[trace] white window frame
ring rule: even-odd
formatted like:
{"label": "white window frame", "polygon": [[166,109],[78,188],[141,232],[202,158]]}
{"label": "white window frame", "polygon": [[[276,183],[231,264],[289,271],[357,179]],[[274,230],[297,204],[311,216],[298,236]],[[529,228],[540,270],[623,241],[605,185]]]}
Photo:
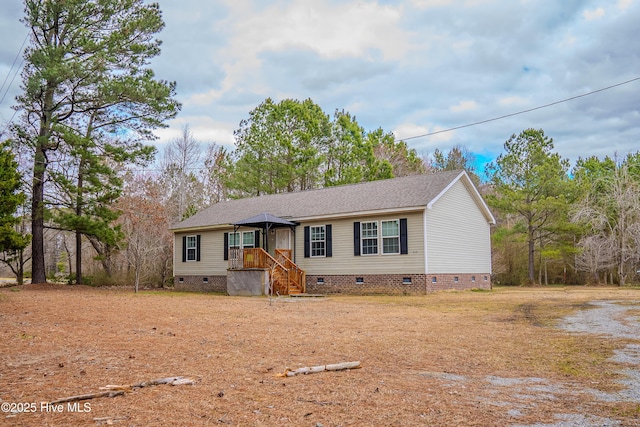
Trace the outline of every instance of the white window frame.
{"label": "white window frame", "polygon": [[[396,255],[400,254],[401,250],[400,245],[400,219],[395,219],[391,220],[381,220],[380,233],[381,239],[382,255]],[[385,236],[384,233],[384,228],[383,223],[395,222],[397,227],[397,234],[393,235]],[[385,239],[395,239],[397,242],[397,251],[393,252],[385,252],[385,244],[384,246]]]}
{"label": "white window frame", "polygon": [[[319,226],[310,226],[309,233],[310,256],[313,258],[326,257],[326,225],[321,225]],[[321,239],[317,238],[319,233],[321,235]],[[322,230],[318,233],[317,229]],[[314,229],[316,230],[314,233]]]}
{"label": "white window frame", "polygon": [[[255,248],[255,233],[256,232],[252,231],[245,232],[242,232],[242,248]],[[251,235],[251,239],[252,243],[250,245],[246,243],[245,236],[249,236],[247,235]]]}
{"label": "white window frame", "polygon": [[186,236],[186,262],[193,262],[197,261],[197,235]]}
{"label": "white window frame", "polygon": [[[255,248],[255,231],[245,231],[243,232],[229,232],[228,237],[229,249]],[[245,235],[252,235],[252,239],[253,243],[250,245],[245,243]]]}
{"label": "white window frame", "polygon": [[[378,221],[367,221],[360,223],[360,234],[361,256],[368,256],[377,255],[380,253],[379,246],[379,242]],[[375,241],[375,252],[369,253],[365,253],[365,241]],[[374,224],[372,231],[375,231],[375,236],[371,236],[368,234],[365,238],[365,224]],[[368,232],[371,230],[367,230]]]}
{"label": "white window frame", "polygon": [[239,249],[241,248],[241,244],[240,237],[241,233],[239,232],[232,232],[228,233],[228,245],[229,249]]}

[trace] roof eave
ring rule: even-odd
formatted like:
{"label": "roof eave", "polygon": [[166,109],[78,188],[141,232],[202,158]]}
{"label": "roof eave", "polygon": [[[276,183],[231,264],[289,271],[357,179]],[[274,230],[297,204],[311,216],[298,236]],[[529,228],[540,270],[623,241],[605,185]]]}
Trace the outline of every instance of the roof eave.
{"label": "roof eave", "polygon": [[[328,214],[309,216],[291,219],[291,221],[296,223],[297,226],[302,222],[319,221],[329,219],[340,219],[371,216],[376,215],[388,215],[396,213],[401,213],[420,212],[424,211],[426,207],[423,205],[418,206],[413,206],[397,208],[392,208],[372,210],[347,212]],[[223,224],[219,224],[203,226],[199,226],[172,228],[171,231],[174,233],[184,233],[198,231],[212,231],[231,228],[235,225],[228,223]]]}

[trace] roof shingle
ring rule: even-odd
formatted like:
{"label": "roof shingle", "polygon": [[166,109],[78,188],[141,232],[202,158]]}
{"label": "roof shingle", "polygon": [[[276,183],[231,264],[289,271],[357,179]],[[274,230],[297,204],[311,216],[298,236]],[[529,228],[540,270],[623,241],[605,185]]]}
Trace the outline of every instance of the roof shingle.
{"label": "roof shingle", "polygon": [[306,218],[322,216],[338,216],[356,212],[384,210],[399,208],[424,207],[463,172],[459,170],[417,175],[339,186],[296,192],[275,194],[220,202],[173,226],[172,230],[176,231],[180,230],[231,224],[251,216],[266,212],[281,218],[298,221]]}

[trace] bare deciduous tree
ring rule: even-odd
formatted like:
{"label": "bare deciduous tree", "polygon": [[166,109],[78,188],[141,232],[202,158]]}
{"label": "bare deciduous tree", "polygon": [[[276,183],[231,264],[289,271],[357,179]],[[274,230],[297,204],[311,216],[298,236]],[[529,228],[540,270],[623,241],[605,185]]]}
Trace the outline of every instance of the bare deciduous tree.
{"label": "bare deciduous tree", "polygon": [[189,216],[202,207],[203,187],[196,175],[201,166],[200,155],[201,144],[194,138],[189,125],[184,125],[181,137],[174,139],[166,146],[162,163],[162,180],[166,189],[168,197],[167,203],[171,209],[172,220],[177,222]]}
{"label": "bare deciduous tree", "polygon": [[[599,178],[596,185],[597,191],[587,196],[579,206],[573,216],[574,221],[583,223],[591,228],[593,234],[584,237],[579,244],[585,251],[581,256],[583,262],[588,261],[585,269],[593,274],[594,262],[601,264],[600,269],[604,268],[615,267],[620,286],[624,286],[630,274],[635,274],[640,257],[640,185],[630,173],[628,165],[624,164],[615,168],[612,173]],[[587,258],[602,257],[597,260],[587,261]]]}
{"label": "bare deciduous tree", "polygon": [[170,264],[172,252],[172,236],[170,230],[170,220],[162,201],[157,182],[154,179],[139,177],[128,187],[127,193],[118,201],[118,207],[122,213],[119,220],[127,242],[127,261],[133,270],[135,291],[137,292],[141,281],[150,276],[154,275],[159,279],[160,285],[163,285],[171,268]]}

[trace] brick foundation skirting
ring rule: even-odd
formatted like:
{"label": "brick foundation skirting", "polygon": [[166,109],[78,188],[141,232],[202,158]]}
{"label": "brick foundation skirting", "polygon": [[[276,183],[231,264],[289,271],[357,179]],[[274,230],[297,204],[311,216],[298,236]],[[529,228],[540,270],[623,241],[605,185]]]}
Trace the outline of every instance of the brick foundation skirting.
{"label": "brick foundation skirting", "polygon": [[[445,290],[491,289],[491,275],[487,273],[471,274],[388,274],[366,275],[306,275],[306,293],[329,294],[367,295],[378,294],[418,295]],[[227,293],[227,275],[205,276],[185,276],[174,277],[175,290],[188,291]]]}
{"label": "brick foundation skirting", "polygon": [[227,293],[227,279],[226,275],[206,276],[188,276],[178,276],[174,277],[174,284],[175,290],[180,291],[209,292]]}
{"label": "brick foundation skirting", "polygon": [[339,293],[350,294],[382,294],[419,295],[444,290],[450,290],[491,289],[491,274],[468,274],[404,274],[360,275],[306,275],[306,293],[333,294]]}
{"label": "brick foundation skirting", "polygon": [[433,292],[445,290],[464,290],[479,289],[488,290],[492,289],[491,275],[487,273],[471,274],[466,273],[462,274],[431,274],[427,276],[427,284],[428,292]]}

